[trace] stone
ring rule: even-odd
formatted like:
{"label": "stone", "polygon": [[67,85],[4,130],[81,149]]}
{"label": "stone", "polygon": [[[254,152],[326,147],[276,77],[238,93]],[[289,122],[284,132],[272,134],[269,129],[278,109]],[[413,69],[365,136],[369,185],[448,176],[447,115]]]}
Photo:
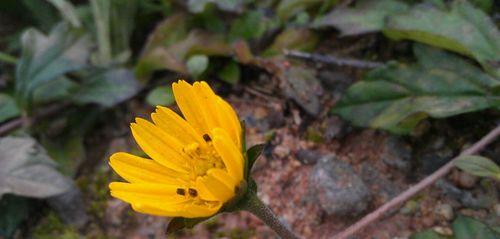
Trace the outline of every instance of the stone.
{"label": "stone", "polygon": [[383,146],[381,157],[383,162],[392,168],[397,169],[404,172],[408,172],[411,168],[412,151],[410,145],[402,141],[399,137],[390,136],[385,139]]}
{"label": "stone", "polygon": [[361,169],[360,176],[365,183],[369,188],[374,188],[378,189],[373,191],[373,195],[381,199],[384,203],[395,197],[399,194],[405,189],[402,184],[399,184],[389,179],[384,173],[380,171],[370,162],[363,162],[361,165]]}
{"label": "stone", "polygon": [[305,165],[312,165],[316,163],[322,156],[322,154],[317,151],[313,150],[305,149],[299,149],[296,154],[296,157],[298,161]]}
{"label": "stone", "polygon": [[325,121],[325,127],[324,136],[327,141],[332,141],[330,140],[341,138],[345,136],[349,131],[351,129],[340,117],[336,116],[329,116]]}
{"label": "stone", "polygon": [[313,195],[324,211],[329,215],[344,216],[351,217],[359,215],[367,209],[371,198],[371,194],[369,189],[358,175],[354,171],[350,165],[337,159],[334,155],[326,155],[319,160],[313,168],[310,177],[310,182],[312,186]]}
{"label": "stone", "polygon": [[292,100],[296,103],[308,114],[314,117],[319,115],[321,110],[321,106],[319,96],[323,94],[323,90],[322,86],[319,81],[315,76],[316,72],[310,68],[307,68],[303,66],[292,66],[285,71],[284,76],[284,87],[283,92],[286,97]]}
{"label": "stone", "polygon": [[333,71],[329,69],[325,70],[322,70],[318,72],[318,78],[321,82],[325,89],[331,91],[333,96],[336,98],[340,98],[342,95],[352,83],[353,83],[354,79],[353,77],[341,71]]}
{"label": "stone", "polygon": [[470,189],[474,188],[474,187],[478,181],[479,178],[477,177],[462,171],[456,170],[454,170],[451,175],[451,178],[454,183],[458,186],[465,189]]}
{"label": "stone", "polygon": [[447,236],[448,237],[453,235],[453,233],[452,229],[448,227],[436,226],[434,228],[433,226],[433,231],[434,231],[439,234],[445,236]]}
{"label": "stone", "polygon": [[452,147],[447,145],[446,144],[446,138],[442,137],[436,137],[438,138],[431,139],[422,149],[416,157],[416,158],[421,160],[421,169],[423,174],[430,174],[436,171],[450,160],[455,155]]}
{"label": "stone", "polygon": [[494,209],[494,211],[497,217],[500,217],[500,204],[495,204]]}
{"label": "stone", "polygon": [[436,214],[449,221],[453,220],[454,216],[454,214],[452,206],[449,204],[440,204],[435,208]]}

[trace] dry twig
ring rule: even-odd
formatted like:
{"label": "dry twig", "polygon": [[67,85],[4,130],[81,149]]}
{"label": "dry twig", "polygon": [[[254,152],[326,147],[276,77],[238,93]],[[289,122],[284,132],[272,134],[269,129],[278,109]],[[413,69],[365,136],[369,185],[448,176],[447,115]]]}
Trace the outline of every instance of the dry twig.
{"label": "dry twig", "polygon": [[26,124],[33,123],[43,118],[49,117],[55,114],[69,106],[69,104],[62,104],[60,105],[53,105],[43,109],[37,114],[35,114],[35,116],[31,118],[24,118],[22,117],[11,120],[5,123],[0,125],[0,136],[4,135],[16,129],[21,127]]}
{"label": "dry twig", "polygon": [[384,63],[371,61],[357,60],[359,59],[342,58],[334,56],[328,55],[323,55],[292,50],[285,49],[283,52],[286,56],[304,59],[321,62],[329,64],[333,64],[341,66],[349,66],[361,68],[375,68],[380,67],[384,65]]}

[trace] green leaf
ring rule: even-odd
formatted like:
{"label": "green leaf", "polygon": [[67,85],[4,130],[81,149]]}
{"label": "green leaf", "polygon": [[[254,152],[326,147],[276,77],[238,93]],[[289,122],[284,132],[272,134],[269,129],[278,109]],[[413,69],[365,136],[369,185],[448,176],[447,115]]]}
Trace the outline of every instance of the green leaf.
{"label": "green leaf", "polygon": [[95,103],[106,107],[110,107],[129,99],[139,92],[141,88],[138,82],[135,78],[132,72],[124,68],[115,68],[117,69],[112,69],[102,72],[98,72],[87,79],[72,96],[73,101],[80,104]]}
{"label": "green leaf", "polygon": [[[224,35],[220,34],[216,34],[199,30],[192,30],[186,37],[181,40],[165,45],[148,45],[148,51],[142,55],[136,69],[136,74],[144,83],[149,78],[154,71],[161,70],[169,70],[183,74],[189,74],[185,61],[190,57],[194,55],[219,56],[230,56],[233,51],[231,47],[226,41]],[[158,36],[154,36],[155,38],[162,38]],[[159,39],[155,42],[161,42]]]}
{"label": "green leaf", "polygon": [[98,48],[98,52],[92,56],[93,63],[97,65],[104,66],[118,65],[126,62],[131,57],[130,44],[130,38],[134,29],[135,23],[135,16],[137,12],[138,4],[138,0],[129,0],[125,1],[119,0],[91,0],[90,5],[92,12],[95,37],[97,41]]}
{"label": "green leaf", "polygon": [[491,11],[493,7],[493,0],[470,0],[471,3],[478,8],[487,13]]}
{"label": "green leaf", "polygon": [[450,10],[442,9],[432,5],[417,5],[409,12],[389,17],[384,33],[389,37],[397,40],[402,39],[408,39],[428,44],[449,50],[475,58],[486,70],[500,78],[500,32],[494,23],[485,13],[480,10],[475,8],[466,1],[454,1],[451,5]]}
{"label": "green leaf", "polygon": [[234,12],[238,12],[242,10],[243,5],[243,1],[241,0],[188,0],[187,3],[189,11],[193,13],[200,13],[204,11],[207,4],[214,4],[220,9],[225,11]]}
{"label": "green leaf", "polygon": [[29,197],[40,198],[45,198],[61,194],[69,190],[74,187],[72,181],[68,178],[59,173],[56,169],[57,165],[47,154],[45,150],[33,139],[28,137],[5,137],[0,139],[0,198],[7,193]]}
{"label": "green leaf", "polygon": [[33,96],[33,91],[40,86],[52,80],[54,80],[66,73],[82,69],[88,65],[89,52],[91,52],[91,43],[88,35],[84,35],[80,32],[72,29],[64,24],[60,24],[52,30],[48,36],[44,35],[36,29],[29,29],[22,34],[22,55],[16,67],[16,93],[23,101],[23,105],[30,104]]}
{"label": "green leaf", "polygon": [[265,148],[265,144],[257,144],[248,149],[246,153],[247,154],[248,166],[248,176],[253,166],[257,159],[261,154],[264,148]]}
{"label": "green leaf", "polygon": [[454,162],[455,166],[466,172],[476,176],[496,178],[496,179],[500,180],[500,167],[491,160],[487,158],[473,155],[467,156],[461,156]]}
{"label": "green leaf", "polygon": [[59,165],[60,171],[65,175],[71,177],[75,176],[75,174],[79,166],[85,158],[85,152],[84,139],[82,135],[78,134],[71,134],[69,133],[65,135],[58,135],[58,137],[54,139],[53,138],[49,139],[42,140],[41,143],[47,151],[48,155],[52,157]]}
{"label": "green leaf", "polygon": [[240,68],[237,62],[236,62],[232,60],[227,64],[226,64],[222,70],[218,72],[218,76],[224,81],[233,85],[237,84],[239,82],[240,78]]}
{"label": "green leaf", "polygon": [[74,7],[71,2],[64,0],[46,0],[59,10],[60,13],[65,20],[69,22],[72,26],[77,28],[81,27],[81,23],[76,12]]}
{"label": "green leaf", "polygon": [[395,133],[409,133],[418,122],[428,117],[442,118],[499,106],[500,102],[500,81],[484,73],[479,69],[457,56],[422,45],[416,45],[414,50],[418,60],[418,64],[406,65],[392,65],[371,71],[359,82],[351,86],[343,97],[336,105],[333,111],[358,126],[366,126],[388,130]]}
{"label": "green leaf", "polygon": [[90,5],[92,10],[92,14],[94,19],[95,29],[95,37],[97,41],[98,50],[97,54],[93,58],[95,64],[104,65],[108,65],[111,63],[112,53],[110,34],[110,16],[111,0],[90,0]]}
{"label": "green leaf", "polygon": [[21,112],[20,111],[16,104],[15,100],[11,97],[9,95],[0,93],[0,123],[9,119],[19,116]]}
{"label": "green leaf", "polygon": [[210,218],[211,217],[197,218],[191,218],[173,217],[168,224],[167,229],[167,234],[170,234],[181,230],[187,228],[192,228],[198,224]]}
{"label": "green leaf", "polygon": [[43,104],[65,99],[65,98],[69,97],[72,92],[79,86],[75,83],[65,76],[62,76],[58,78],[41,85],[34,90],[33,95],[33,101],[37,104]]}
{"label": "green leaf", "polygon": [[[111,0],[110,17],[110,37],[112,52],[113,57],[115,62],[125,62],[128,58],[132,54],[130,50],[130,41],[136,22],[136,16],[138,9],[138,0],[129,0],[125,1],[121,0]],[[121,56],[128,56],[123,59],[119,59]]]}
{"label": "green leaf", "polygon": [[5,195],[0,201],[0,211],[2,212],[0,215],[0,237],[11,238],[16,230],[22,222],[28,218],[30,209],[30,199],[25,198],[12,195]]}
{"label": "green leaf", "polygon": [[308,29],[302,28],[288,28],[279,34],[275,39],[271,46],[266,49],[262,54],[264,56],[271,56],[278,55],[282,54],[284,49],[292,50],[308,51],[312,50],[316,45],[318,41],[318,36],[312,31]]}
{"label": "green leaf", "polygon": [[333,5],[336,1],[337,0],[329,0],[325,1],[321,0],[281,0],[278,5],[276,9],[277,14],[281,20],[285,21],[296,15],[314,7],[322,6],[320,5],[322,4],[329,5],[329,6]]}
{"label": "green leaf", "polygon": [[175,101],[173,94],[173,92],[171,86],[158,86],[148,93],[148,94],[146,98],[146,102],[152,106],[156,106],[160,105],[165,106],[172,105]]}
{"label": "green leaf", "polygon": [[188,22],[188,17],[184,14],[177,13],[160,22],[149,36],[142,52],[135,70],[136,75],[142,83],[146,83],[150,76],[155,70],[159,70],[164,68],[163,63],[161,59],[165,53],[165,48],[167,48],[173,44],[182,40],[188,35],[186,23]]}
{"label": "green leaf", "polygon": [[453,231],[454,231],[455,239],[495,239],[500,237],[500,234],[494,231],[486,225],[481,222],[470,217],[459,215],[455,220],[452,225]]}
{"label": "green leaf", "polygon": [[[34,0],[21,0],[22,4],[29,11],[25,11],[21,13],[26,15],[23,16],[33,20],[31,21],[38,26],[43,30],[48,31],[60,20],[56,10],[50,3],[46,1]],[[19,5],[19,1],[16,1],[16,5]],[[1,2],[6,1],[4,0]]]}
{"label": "green leaf", "polygon": [[394,0],[369,0],[360,2],[353,8],[343,7],[336,8],[326,15],[316,20],[313,24],[314,27],[323,27],[334,26],[340,30],[342,36],[356,35],[378,31],[384,28],[386,17],[392,14],[399,13],[407,10],[410,7],[405,3]]}
{"label": "green leaf", "polygon": [[264,18],[263,14],[259,11],[253,10],[255,11],[250,11],[246,13],[239,18],[236,19],[232,22],[231,27],[229,34],[229,38],[234,40],[239,39],[250,40],[259,38],[265,33],[267,26],[267,22],[263,20]]}
{"label": "green leaf", "polygon": [[186,64],[188,73],[196,79],[197,79],[204,73],[207,68],[209,63],[209,58],[205,55],[193,55],[188,59]]}
{"label": "green leaf", "polygon": [[441,235],[432,230],[424,230],[426,231],[419,232],[414,234],[410,236],[410,239],[446,239],[447,237]]}

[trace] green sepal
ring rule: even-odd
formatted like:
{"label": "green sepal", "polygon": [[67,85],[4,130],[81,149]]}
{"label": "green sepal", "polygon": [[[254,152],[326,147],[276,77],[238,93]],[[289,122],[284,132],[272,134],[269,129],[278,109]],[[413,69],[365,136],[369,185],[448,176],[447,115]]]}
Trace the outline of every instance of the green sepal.
{"label": "green sepal", "polygon": [[237,194],[237,196],[225,204],[221,210],[221,212],[232,212],[244,210],[249,207],[248,206],[248,202],[257,194],[257,185],[253,178],[249,177],[247,182],[245,182],[245,189],[244,193]]}
{"label": "green sepal", "polygon": [[261,154],[265,147],[265,144],[258,144],[249,148],[246,153],[246,157],[248,162],[248,170],[247,175],[249,175],[251,171],[253,166],[257,159]]}
{"label": "green sepal", "polygon": [[170,221],[167,226],[167,231],[166,229],[167,234],[170,234],[187,228],[190,229],[197,225],[198,224],[212,217],[192,218],[175,217],[170,220]]}
{"label": "green sepal", "polygon": [[240,202],[246,197],[249,191],[249,186],[245,180],[241,182],[240,183],[240,184],[236,190],[236,195],[230,200],[224,204],[220,211],[221,212],[231,212],[238,211]]}

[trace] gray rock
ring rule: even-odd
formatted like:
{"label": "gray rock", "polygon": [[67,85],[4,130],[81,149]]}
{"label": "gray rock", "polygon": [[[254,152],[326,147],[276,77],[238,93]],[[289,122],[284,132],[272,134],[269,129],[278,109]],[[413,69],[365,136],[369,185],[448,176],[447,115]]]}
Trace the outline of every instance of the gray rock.
{"label": "gray rock", "polygon": [[428,142],[426,144],[421,150],[421,152],[418,152],[416,158],[421,160],[421,169],[423,174],[431,174],[449,161],[455,154],[453,149],[450,145],[446,145],[446,138],[439,136],[439,137],[432,139]]}
{"label": "gray rock", "polygon": [[451,183],[442,179],[437,181],[436,185],[441,189],[444,195],[453,199],[461,203],[465,207],[475,209],[487,209],[492,207],[496,203],[498,199],[498,195],[494,192],[489,192],[485,193],[483,188],[479,188],[474,192],[467,190],[463,190],[457,187]]}
{"label": "gray rock", "polygon": [[439,204],[435,209],[436,214],[449,221],[453,220],[454,216],[454,212],[452,206],[449,204]]}
{"label": "gray rock", "polygon": [[326,89],[332,92],[332,95],[336,98],[340,98],[342,94],[346,91],[349,86],[353,83],[354,79],[353,77],[341,71],[337,71],[329,69],[327,70],[321,70],[318,74],[318,78]]}
{"label": "gray rock", "polygon": [[378,196],[385,202],[395,197],[402,192],[405,188],[387,178],[387,175],[377,170],[371,163],[367,162],[363,162],[361,166],[361,171],[360,175],[362,179],[369,188],[376,188],[378,189],[372,193]]}
{"label": "gray rock", "polygon": [[407,173],[411,167],[411,162],[412,154],[410,145],[404,142],[398,137],[391,136],[387,137],[383,145],[383,150],[381,156],[383,162],[389,166]]}
{"label": "gray rock", "polygon": [[496,216],[500,217],[500,203],[496,203],[498,204],[495,204],[494,209],[494,211]]}
{"label": "gray rock", "polygon": [[340,117],[336,116],[331,116],[326,119],[325,123],[326,125],[324,135],[325,139],[329,141],[337,138],[341,138],[345,136],[351,129],[351,127],[343,121]]}
{"label": "gray rock", "polygon": [[317,162],[322,156],[323,155],[319,152],[314,150],[304,149],[299,149],[296,154],[297,160],[301,162],[302,164],[307,165],[311,165],[317,163]]}
{"label": "gray rock", "polygon": [[310,181],[313,186],[313,194],[322,208],[328,215],[347,216],[354,216],[358,215],[367,209],[371,196],[369,189],[361,179],[354,171],[350,165],[344,162],[338,160],[332,155],[328,155],[321,158],[316,164],[313,169],[310,177]]}
{"label": "gray rock", "polygon": [[300,66],[295,66],[289,68],[285,73],[284,92],[285,96],[289,99],[291,99],[297,103],[305,112],[312,116],[316,116],[320,113],[321,107],[319,97],[323,92],[322,86],[318,80],[315,76],[315,72],[309,68],[304,67]]}

